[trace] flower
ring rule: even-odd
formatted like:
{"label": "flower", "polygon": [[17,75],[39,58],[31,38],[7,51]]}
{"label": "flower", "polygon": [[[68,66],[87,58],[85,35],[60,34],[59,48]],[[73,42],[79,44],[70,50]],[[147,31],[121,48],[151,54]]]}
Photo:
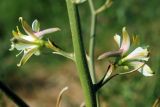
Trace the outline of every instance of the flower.
{"label": "flower", "polygon": [[117,33],[114,37],[114,39],[117,44],[119,48],[119,50],[123,51],[122,52],[117,64],[120,65],[125,65],[125,67],[127,63],[127,66],[134,67],[132,68],[136,69],[145,76],[152,76],[154,73],[151,69],[146,63],[149,59],[149,52],[146,46],[145,48],[142,47],[138,47],[130,53],[127,55],[128,52],[130,48],[130,39],[125,27],[124,27],[122,31],[122,37],[123,37],[121,40],[121,35],[120,37]]}
{"label": "flower", "polygon": [[20,32],[19,28],[17,26],[17,32],[13,30],[12,32],[13,36],[13,38],[11,40],[11,46],[10,50],[12,51],[12,50],[16,49],[21,52],[17,55],[17,56],[22,53],[23,53],[22,59],[20,60],[19,64],[16,65],[19,66],[20,66],[26,63],[29,58],[34,54],[35,55],[40,55],[40,48],[44,46],[45,45],[45,41],[41,39],[45,36],[44,35],[54,32],[61,30],[58,28],[51,28],[44,30],[40,31],[40,25],[38,21],[36,20],[34,20],[32,24],[32,28],[28,25],[26,21],[25,22],[21,16],[19,19],[26,34],[26,35]]}

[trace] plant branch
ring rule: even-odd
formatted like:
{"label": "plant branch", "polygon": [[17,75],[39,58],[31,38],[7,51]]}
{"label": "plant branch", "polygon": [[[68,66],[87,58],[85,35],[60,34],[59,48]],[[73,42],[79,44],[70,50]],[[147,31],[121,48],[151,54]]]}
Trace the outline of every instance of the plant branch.
{"label": "plant branch", "polygon": [[69,17],[70,27],[71,27],[72,39],[74,49],[75,61],[78,71],[82,87],[84,94],[86,107],[97,107],[96,100],[96,94],[93,89],[93,85],[90,75],[89,70],[85,53],[82,37],[81,31],[80,22],[78,11],[78,8],[76,4],[71,0],[66,0],[68,13]]}
{"label": "plant branch", "polygon": [[[95,12],[95,8],[92,0],[88,0],[89,5],[91,13],[91,20],[90,24],[91,22],[90,29],[90,33],[89,48],[89,60],[88,64],[89,62],[89,67],[90,73],[92,80],[92,81],[94,85],[97,81],[96,77],[95,64],[94,58],[95,46],[96,40],[95,42],[96,34],[96,29],[97,15]],[[96,95],[97,107],[100,107],[100,104],[98,92]]]}
{"label": "plant branch", "polygon": [[96,14],[98,14],[102,12],[108,8],[112,5],[112,0],[106,0],[106,1],[101,7],[96,10]]}
{"label": "plant branch", "polygon": [[9,88],[1,81],[0,82],[0,88],[12,101],[20,107],[29,107],[29,105],[28,105],[19,97]]}
{"label": "plant branch", "polygon": [[88,0],[91,13],[91,21],[90,30],[90,34],[89,49],[89,67],[91,76],[93,83],[96,83],[95,69],[94,58],[95,44],[96,29],[96,23],[97,15],[95,14],[95,10],[94,5],[92,0]]}
{"label": "plant branch", "polygon": [[94,90],[97,91],[102,88],[105,84],[113,78],[119,75],[118,73],[113,75],[112,75],[105,80],[104,82],[102,81],[101,81],[98,83],[94,85]]}

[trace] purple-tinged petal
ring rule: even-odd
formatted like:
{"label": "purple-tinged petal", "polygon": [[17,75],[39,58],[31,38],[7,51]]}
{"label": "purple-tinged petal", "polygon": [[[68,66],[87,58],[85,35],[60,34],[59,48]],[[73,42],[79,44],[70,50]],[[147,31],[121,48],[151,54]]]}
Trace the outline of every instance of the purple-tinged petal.
{"label": "purple-tinged petal", "polygon": [[100,55],[99,55],[97,59],[100,60],[105,58],[114,57],[121,56],[122,52],[122,50],[117,50],[119,51],[114,51],[106,52]]}
{"label": "purple-tinged petal", "polygon": [[122,56],[129,50],[130,44],[130,38],[127,31],[126,30],[125,26],[122,30],[122,36],[123,34],[122,42],[120,50],[123,50]]}
{"label": "purple-tinged petal", "polygon": [[43,30],[39,32],[36,32],[35,35],[39,38],[44,38],[42,37],[46,34],[52,33],[57,31],[61,31],[60,30],[59,28],[48,28],[50,29]]}

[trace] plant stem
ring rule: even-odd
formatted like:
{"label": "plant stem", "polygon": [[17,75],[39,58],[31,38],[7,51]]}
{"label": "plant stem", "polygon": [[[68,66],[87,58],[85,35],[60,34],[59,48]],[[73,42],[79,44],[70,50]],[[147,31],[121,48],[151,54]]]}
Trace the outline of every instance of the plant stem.
{"label": "plant stem", "polygon": [[[94,5],[92,0],[88,0],[91,13],[91,21],[90,30],[90,34],[89,49],[89,65],[90,73],[92,80],[93,84],[96,84],[97,80],[96,79],[96,74],[95,67],[94,58],[95,46],[95,42],[96,30],[96,26],[97,16]],[[96,95],[97,107],[100,107],[100,104],[98,92],[97,93]]]}
{"label": "plant stem", "polygon": [[106,0],[106,1],[101,7],[96,10],[96,14],[98,14],[102,12],[108,8],[112,5],[112,0]]}
{"label": "plant stem", "polygon": [[94,6],[92,0],[88,0],[90,9],[91,11],[91,25],[90,34],[89,49],[89,67],[92,80],[95,85],[96,81],[95,70],[94,57],[95,44],[95,40],[96,28],[96,22],[97,14],[96,16]]}
{"label": "plant stem", "polygon": [[74,50],[75,57],[75,61],[78,71],[82,87],[84,94],[85,99],[86,107],[97,107],[96,100],[96,93],[94,91],[93,85],[90,75],[88,66],[83,44],[81,31],[80,26],[80,22],[77,7],[75,3],[74,4],[72,0],[66,0],[68,13],[69,17],[70,27],[71,27],[72,39]]}
{"label": "plant stem", "polygon": [[0,88],[12,101],[20,107],[29,107],[29,105],[28,105],[19,97],[11,90],[1,81],[0,82]]}
{"label": "plant stem", "polygon": [[95,85],[94,88],[95,86],[95,91],[97,91],[101,88],[109,81],[120,74],[117,74],[119,73],[115,74],[107,78],[104,82],[102,81],[98,82],[100,83],[95,84]]}

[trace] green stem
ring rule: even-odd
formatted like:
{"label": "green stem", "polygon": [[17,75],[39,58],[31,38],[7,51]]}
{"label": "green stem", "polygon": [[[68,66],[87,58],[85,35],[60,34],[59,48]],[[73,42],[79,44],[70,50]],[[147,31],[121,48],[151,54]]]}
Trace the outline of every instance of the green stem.
{"label": "green stem", "polygon": [[95,41],[96,27],[96,22],[97,14],[96,16],[94,6],[92,0],[88,0],[90,9],[91,11],[91,23],[90,36],[89,51],[89,66],[90,72],[92,79],[92,80],[95,85],[96,81],[95,71],[94,56],[95,45]]}
{"label": "green stem", "polygon": [[[89,43],[90,41],[89,46],[89,65],[90,73],[92,80],[92,81],[95,85],[97,80],[96,79],[95,65],[94,58],[95,44],[96,29],[97,14],[96,13],[94,5],[92,0],[88,0],[91,13],[91,22],[90,35],[90,39]],[[98,93],[98,91],[96,95],[97,107],[100,107],[100,103],[98,102],[100,102]]]}
{"label": "green stem", "polygon": [[115,77],[121,74],[116,73],[118,74],[115,74],[107,78],[104,82],[102,81],[101,81],[98,83],[94,85],[95,90],[96,92],[101,88],[109,81]]}
{"label": "green stem", "polygon": [[81,31],[80,26],[80,22],[77,9],[76,5],[71,1],[73,0],[66,0],[68,12],[70,25],[71,29],[72,36],[72,40],[74,49],[75,56],[75,60],[79,75],[83,91],[84,91],[84,95],[85,99],[86,107],[97,107],[96,100],[96,95],[93,88],[93,84],[90,76],[89,69],[87,63],[86,55],[85,54],[84,47],[82,39]]}
{"label": "green stem", "polygon": [[106,1],[101,7],[96,10],[96,14],[98,14],[102,12],[108,8],[112,5],[112,0],[106,0]]}

